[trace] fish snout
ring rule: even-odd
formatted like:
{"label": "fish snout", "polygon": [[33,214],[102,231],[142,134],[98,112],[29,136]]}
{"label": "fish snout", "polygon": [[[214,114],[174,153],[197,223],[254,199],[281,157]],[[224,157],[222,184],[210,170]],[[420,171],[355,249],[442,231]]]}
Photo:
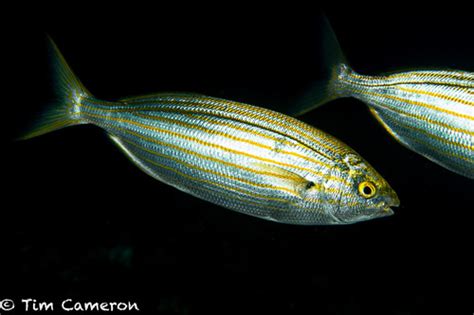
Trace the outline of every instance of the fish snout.
{"label": "fish snout", "polygon": [[392,208],[393,207],[399,207],[400,203],[400,201],[396,193],[392,191],[392,192],[384,201],[380,202],[379,207],[383,216],[389,216],[394,214],[395,213]]}

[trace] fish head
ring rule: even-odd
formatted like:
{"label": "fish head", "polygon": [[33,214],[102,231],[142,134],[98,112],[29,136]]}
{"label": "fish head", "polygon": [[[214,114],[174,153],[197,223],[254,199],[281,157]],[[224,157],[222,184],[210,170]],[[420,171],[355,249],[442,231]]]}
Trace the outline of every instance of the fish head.
{"label": "fish head", "polygon": [[400,203],[398,196],[388,183],[373,167],[357,154],[349,154],[344,157],[342,165],[343,172],[342,177],[345,178],[345,184],[341,186],[340,193],[335,211],[332,215],[343,224],[349,224],[393,215],[394,213],[391,207],[398,207]]}

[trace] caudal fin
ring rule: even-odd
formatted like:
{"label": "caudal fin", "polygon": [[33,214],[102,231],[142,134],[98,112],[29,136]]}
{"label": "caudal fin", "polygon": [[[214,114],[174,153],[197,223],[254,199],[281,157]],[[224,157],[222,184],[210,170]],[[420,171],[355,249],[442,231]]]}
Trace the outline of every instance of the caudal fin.
{"label": "caudal fin", "polygon": [[346,60],[331,26],[326,17],[322,16],[319,23],[320,37],[320,51],[318,63],[320,63],[321,73],[320,78],[316,81],[312,83],[303,95],[289,110],[289,114],[295,116],[301,115],[321,105],[339,97],[338,84],[338,78],[340,71],[344,68],[348,68]]}
{"label": "caudal fin", "polygon": [[56,99],[53,103],[49,105],[39,118],[27,132],[18,137],[18,141],[28,139],[66,127],[82,123],[79,114],[79,109],[78,105],[83,98],[91,95],[74,74],[66,62],[64,58],[55,44],[52,39],[48,37],[50,44],[50,50],[54,79]]}

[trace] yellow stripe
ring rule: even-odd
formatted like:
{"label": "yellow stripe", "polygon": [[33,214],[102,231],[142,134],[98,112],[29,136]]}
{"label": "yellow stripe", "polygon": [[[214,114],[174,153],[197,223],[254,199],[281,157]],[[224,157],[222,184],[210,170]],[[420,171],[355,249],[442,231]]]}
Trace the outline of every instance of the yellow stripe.
{"label": "yellow stripe", "polygon": [[[474,131],[470,131],[470,130],[453,127],[452,125],[441,122],[424,117],[423,116],[412,113],[406,112],[393,107],[385,107],[386,109],[391,111],[396,112],[402,115],[418,119],[422,121],[438,125],[440,126],[456,132],[463,133],[470,135],[474,135]],[[357,91],[359,92],[368,95],[374,95],[366,91]],[[385,95],[379,94],[377,94],[378,96],[385,97]],[[346,81],[344,82],[351,83],[350,81]],[[395,87],[401,89],[403,88]],[[417,90],[412,90],[415,91],[419,91]]]}
{"label": "yellow stripe", "polygon": [[[285,199],[268,197],[268,196],[255,193],[235,187],[220,184],[209,180],[198,178],[182,172],[171,167],[158,163],[155,161],[146,158],[137,154],[141,160],[145,161],[151,164],[175,173],[188,179],[193,181],[198,182],[209,184],[226,190],[235,191],[243,194],[248,195],[266,200],[270,200],[287,203],[292,203],[290,201]],[[164,156],[165,158],[169,158],[168,156]]]}
{"label": "yellow stripe", "polygon": [[[301,196],[294,191],[285,187],[258,183],[241,178],[234,176],[225,174],[212,170],[208,169],[189,163],[185,162],[174,157],[163,154],[146,148],[138,145],[132,141],[124,139],[120,140],[130,144],[142,150],[154,155],[171,160],[186,167],[206,173],[212,174],[229,180],[243,183],[247,185],[266,189],[277,190],[286,192],[295,197],[301,198]],[[282,202],[286,202],[286,199],[269,197],[265,195],[260,195],[265,197],[266,199],[278,201]],[[145,158],[141,157],[143,159]]]}
{"label": "yellow stripe", "polygon": [[[274,151],[274,147],[261,144],[261,143],[228,134],[227,133],[215,130],[210,131],[208,128],[202,127],[195,124],[186,123],[179,120],[164,117],[141,114],[133,112],[133,115],[144,118],[148,119],[152,119],[158,121],[164,121],[183,126],[192,129],[200,130],[208,133],[217,135],[236,141],[247,143],[267,150]],[[327,163],[313,159],[309,159],[308,156],[305,156],[298,153],[284,150],[280,150],[281,153],[297,157],[323,166],[329,168],[333,167]],[[256,136],[261,136],[270,140],[274,141],[278,140],[273,137],[268,136],[251,130],[246,130]],[[239,130],[238,126],[234,126],[230,124],[221,124],[229,127]],[[301,146],[307,150],[312,150],[305,146]],[[241,128],[241,130],[245,128]]]}
{"label": "yellow stripe", "polygon": [[[149,130],[162,133],[168,134],[190,141],[206,146],[221,150],[235,154],[241,155],[258,160],[266,162],[300,170],[306,172],[315,176],[320,176],[320,174],[316,173],[311,169],[298,166],[274,160],[269,159],[254,155],[244,152],[235,150],[209,142],[206,142],[198,138],[188,136],[175,132],[168,130],[150,126],[133,121],[109,116],[109,117],[106,116],[88,113],[83,113],[87,116],[108,120],[120,122],[125,122]],[[330,180],[337,181],[345,183],[344,179],[332,176],[327,178]]]}
{"label": "yellow stripe", "polygon": [[180,98],[184,97],[201,98],[206,96],[201,94],[196,93],[176,92],[159,92],[157,93],[153,93],[137,96],[128,97],[119,99],[119,102],[124,103],[139,101],[152,99],[153,98],[173,97]]}
{"label": "yellow stripe", "polygon": [[423,72],[419,71],[421,72],[411,72],[403,73],[388,75],[387,77],[388,79],[419,78],[428,77],[426,78],[448,79],[460,80],[473,81],[474,77],[473,76],[465,75],[468,73],[461,73],[451,72],[449,73],[436,71],[430,72]]}
{"label": "yellow stripe", "polygon": [[[234,181],[239,181],[250,186],[254,186],[267,189],[285,191],[298,198],[302,198],[300,195],[285,187],[255,183],[241,178],[224,174],[197,166],[180,160],[176,158],[154,151],[138,145],[132,141],[124,139],[121,140],[149,153],[161,157],[172,160],[177,163],[190,168],[207,173],[208,173]],[[196,178],[178,171],[173,168],[162,165],[137,154],[136,152],[133,153],[136,154],[143,160],[160,167],[170,170],[172,170],[189,179],[192,179],[196,181],[206,182],[215,186],[217,186],[227,190],[234,190],[255,197],[275,201],[293,204],[286,199],[268,196],[252,192],[238,188],[215,183],[208,180]],[[305,201],[313,203],[318,203],[326,202],[331,204],[338,203],[338,201],[330,199],[326,200],[313,198],[304,198]],[[350,206],[360,205],[360,203],[354,202],[343,205]],[[346,197],[350,197],[350,195],[346,195]],[[336,192],[340,192],[337,189]]]}
{"label": "yellow stripe", "polygon": [[434,110],[452,115],[458,117],[470,120],[474,120],[474,117],[467,115],[444,109],[425,103],[401,98],[396,96],[380,94],[366,91],[361,92],[367,95],[377,97],[386,98],[405,103],[417,106],[428,108]]}
{"label": "yellow stripe", "polygon": [[[259,117],[255,117],[255,115],[249,114],[244,111],[238,110],[228,107],[225,110],[250,118],[254,118],[262,120],[270,124],[275,124],[284,130],[291,130],[304,138],[306,137],[306,141],[310,142],[314,142],[318,145],[335,154],[340,154],[342,150],[341,151],[329,146],[321,141],[325,141],[337,146],[341,146],[341,144],[333,141],[322,132],[288,116],[277,113],[272,111],[257,107],[229,101],[221,100],[225,103],[231,106],[235,106],[245,110],[252,110],[263,116]],[[294,125],[309,133],[302,134],[300,130],[293,127]],[[317,133],[322,139],[313,138],[312,134]],[[275,119],[273,120],[266,118],[269,116]],[[283,121],[287,124],[281,124],[280,121]],[[206,100],[216,101],[212,99],[208,99]],[[313,150],[320,151],[313,148]],[[324,155],[324,152],[320,152]],[[330,159],[327,155],[326,157]]]}
{"label": "yellow stripe", "polygon": [[[445,143],[463,148],[467,150],[473,150],[474,146],[468,146],[464,144],[455,142],[438,136],[430,133],[424,130],[407,124],[403,124],[403,128],[404,127],[408,129],[413,130],[426,135],[427,136],[437,140]],[[392,122],[396,122],[393,119],[389,118]],[[402,124],[397,124],[400,125]]]}
{"label": "yellow stripe", "polygon": [[[140,134],[127,129],[113,126],[111,127],[115,129],[130,134],[139,138],[145,141],[172,148],[190,155],[200,158],[236,168],[262,175],[271,176],[288,180],[292,181],[291,177],[276,173],[258,170],[229,162],[212,157],[208,156],[171,144],[148,137],[144,136]],[[336,188],[331,188],[323,188],[327,192],[336,193],[344,197],[350,197],[353,195],[347,194],[343,191]],[[335,178],[323,173],[317,173],[324,181]],[[138,147],[137,145],[134,146]]]}
{"label": "yellow stripe", "polygon": [[[193,189],[204,191],[211,195],[217,193],[229,199],[246,204],[249,206],[256,207],[254,206],[259,207],[264,209],[278,211],[287,211],[290,209],[275,207],[265,204],[250,200],[244,198],[237,195],[233,195],[229,193],[227,193],[223,191],[218,191],[207,188],[204,186],[196,185]],[[181,176],[185,176],[183,174],[179,172]],[[195,179],[193,180],[197,181],[200,179]],[[255,214],[249,213],[251,214],[249,215],[257,215]],[[292,205],[294,205],[290,202],[287,202]],[[302,209],[305,210],[310,210],[308,209]],[[320,212],[320,209],[316,209],[319,210]]]}
{"label": "yellow stripe", "polygon": [[[422,80],[416,81],[416,79],[423,78],[423,75],[413,75],[412,73],[402,74],[400,75],[400,78],[412,78],[415,80],[407,81],[400,81],[394,80],[393,76],[365,76],[357,74],[351,73],[347,73],[348,77],[357,80],[362,80],[363,82],[358,81],[354,82],[343,78],[338,78],[342,82],[363,86],[373,87],[382,86],[393,86],[401,84],[433,84],[451,86],[455,87],[472,88],[474,87],[474,82],[471,84],[463,84],[458,82],[434,81],[433,77]],[[439,79],[443,77],[434,77],[434,79],[438,78]]]}
{"label": "yellow stripe", "polygon": [[[234,167],[240,169],[262,175],[266,175],[284,179],[291,180],[293,179],[291,177],[276,173],[258,170],[259,169],[254,169],[222,160],[209,156],[187,149],[178,146],[173,144],[168,143],[152,138],[144,136],[140,134],[127,129],[113,126],[113,128],[132,135],[137,137],[145,141],[154,143],[163,146],[171,148],[193,156],[228,166]],[[321,176],[324,177],[324,173],[321,173]]]}
{"label": "yellow stripe", "polygon": [[473,102],[466,100],[461,99],[456,97],[443,94],[439,93],[432,92],[415,89],[412,89],[400,87],[395,87],[399,90],[411,93],[428,95],[429,96],[435,97],[447,100],[449,101],[453,101],[464,105],[474,106],[474,102]]}
{"label": "yellow stripe", "polygon": [[[276,125],[284,130],[291,130],[303,138],[308,142],[313,142],[331,152],[339,155],[349,148],[344,148],[342,143],[336,142],[319,130],[311,127],[297,120],[285,115],[261,108],[249,105],[219,99],[205,98],[203,97],[197,100],[215,103],[219,102],[218,105],[199,102],[191,96],[185,95],[179,99],[173,100],[167,100],[166,103],[176,105],[187,106],[191,107],[191,110],[196,108],[220,110],[237,114],[250,119],[257,119]],[[162,108],[158,109],[152,106],[138,108],[138,106],[132,107],[129,104],[127,107],[119,108],[100,108],[105,111],[120,112],[124,111],[128,112],[137,111],[167,111]],[[246,110],[252,110],[259,114],[258,116],[232,107],[232,106]],[[325,141],[343,149],[340,150],[328,146],[320,141]],[[312,149],[319,152],[330,160],[332,158],[314,147]],[[317,134],[325,139],[320,140],[311,136],[311,134]],[[303,133],[298,129],[292,126],[298,126],[310,134]],[[80,106],[88,108],[92,110],[98,109],[82,104]],[[137,99],[133,105],[137,105],[141,102]],[[229,116],[220,115],[225,118],[236,119]],[[176,109],[168,108],[168,111],[176,111]],[[268,119],[268,116],[276,119],[277,120]],[[94,103],[95,100],[88,100],[89,102]],[[282,125],[281,121],[287,123]],[[143,100],[145,103],[149,100]]]}
{"label": "yellow stripe", "polygon": [[[395,112],[401,115],[406,116],[413,118],[415,118],[424,122],[434,124],[456,132],[463,133],[470,135],[474,135],[474,131],[470,131],[466,129],[456,128],[458,127],[453,127],[452,125],[437,121],[420,115],[407,112],[397,109],[399,108],[390,107],[386,107],[385,105],[384,109]],[[371,110],[373,109],[369,107],[370,111]]]}
{"label": "yellow stripe", "polygon": [[[184,115],[190,118],[202,121],[203,122],[208,122],[213,124],[231,128],[237,130],[244,132],[252,133],[252,134],[274,141],[278,140],[274,136],[270,136],[253,129],[246,127],[233,124],[226,123],[221,121],[217,119],[214,119],[209,116],[205,115],[201,115],[198,113],[194,113],[187,111],[179,111]],[[315,151],[309,147],[305,145],[300,143],[297,139],[290,138],[296,140],[290,144],[299,147],[304,150]],[[157,117],[155,116],[150,116],[142,114],[135,114],[137,115],[141,115],[142,117],[147,116],[151,118]],[[288,137],[287,135],[284,135],[273,130],[269,131],[274,132],[283,136]],[[326,166],[329,165],[319,161],[315,164],[322,163]],[[249,124],[246,122],[241,122],[244,124]],[[255,126],[258,128],[263,128],[260,126]],[[238,121],[234,119],[233,121]]]}
{"label": "yellow stripe", "polygon": [[[432,150],[437,152],[440,154],[450,156],[464,160],[471,163],[474,161],[474,159],[469,159],[469,157],[467,157],[454,153],[447,151],[441,150],[438,148],[426,142],[408,135],[404,135],[404,137],[406,137],[417,143],[424,145],[428,147]],[[390,120],[393,124],[398,126],[402,128],[412,129],[416,129],[409,126],[402,125],[397,122],[394,120],[384,115],[385,119]],[[393,136],[398,140],[403,144],[405,144],[399,140],[397,136]],[[391,131],[390,134],[394,135]]]}
{"label": "yellow stripe", "polygon": [[[219,191],[219,194],[223,195],[231,199],[241,201],[248,204],[261,207],[265,209],[281,211],[288,211],[279,207],[274,207],[249,200],[221,191]],[[324,202],[331,204],[337,204],[338,202],[337,200],[307,199],[314,203],[323,206]],[[303,208],[299,207],[293,203],[287,202],[296,208],[301,209],[307,212],[320,212],[324,209],[318,208]],[[364,203],[353,202],[349,202],[351,203],[341,204],[341,206],[345,207],[360,206],[364,206]],[[195,189],[207,191],[209,193],[216,193],[216,191],[202,186],[197,186],[193,187]]]}

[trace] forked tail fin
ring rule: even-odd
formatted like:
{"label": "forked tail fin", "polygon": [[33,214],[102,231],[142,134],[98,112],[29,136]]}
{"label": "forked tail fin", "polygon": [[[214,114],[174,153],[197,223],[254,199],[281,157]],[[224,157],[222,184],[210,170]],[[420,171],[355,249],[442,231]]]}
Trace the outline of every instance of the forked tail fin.
{"label": "forked tail fin", "polygon": [[55,44],[52,39],[48,37],[50,44],[50,50],[54,79],[56,99],[42,114],[28,131],[16,139],[21,140],[28,139],[66,127],[82,123],[79,116],[79,104],[83,98],[91,95],[74,74],[66,62],[64,58]]}
{"label": "forked tail fin", "polygon": [[288,112],[290,115],[297,116],[301,115],[323,104],[340,97],[340,86],[338,86],[338,78],[341,71],[349,68],[343,53],[332,28],[326,17],[321,16],[319,25],[320,35],[320,53],[319,55],[322,73],[320,79],[312,83],[311,85],[299,100],[292,106]]}

